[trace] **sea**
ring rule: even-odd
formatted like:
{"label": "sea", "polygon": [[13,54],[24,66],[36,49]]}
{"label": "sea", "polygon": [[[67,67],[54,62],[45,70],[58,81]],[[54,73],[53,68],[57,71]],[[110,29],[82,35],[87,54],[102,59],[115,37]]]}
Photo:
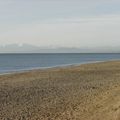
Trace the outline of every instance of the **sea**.
{"label": "sea", "polygon": [[23,53],[25,54],[0,54],[0,74],[4,73],[8,73],[24,71],[28,70],[37,69],[44,69],[54,67],[58,67],[72,65],[78,65],[88,63],[99,62],[113,60],[120,60],[120,54],[118,53],[39,53],[27,54]]}

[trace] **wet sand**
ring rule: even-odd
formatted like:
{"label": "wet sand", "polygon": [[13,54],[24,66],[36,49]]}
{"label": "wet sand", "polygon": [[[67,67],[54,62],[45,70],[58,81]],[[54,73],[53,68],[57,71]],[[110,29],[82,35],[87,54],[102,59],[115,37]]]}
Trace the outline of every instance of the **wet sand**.
{"label": "wet sand", "polygon": [[10,74],[2,75],[0,77],[0,120],[119,120],[120,118],[120,61],[110,61],[108,62],[94,63],[77,66],[73,66],[47,69],[43,70],[34,70],[27,72]]}

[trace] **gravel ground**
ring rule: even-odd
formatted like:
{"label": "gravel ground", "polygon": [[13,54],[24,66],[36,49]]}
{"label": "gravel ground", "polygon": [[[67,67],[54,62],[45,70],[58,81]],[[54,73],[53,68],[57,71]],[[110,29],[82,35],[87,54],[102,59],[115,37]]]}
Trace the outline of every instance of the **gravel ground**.
{"label": "gravel ground", "polygon": [[120,120],[120,61],[110,61],[108,62],[94,63],[90,64],[86,64],[78,66],[72,66],[60,68],[54,68],[43,70],[35,70],[27,72],[22,73],[18,73],[6,75],[1,75],[0,78],[0,120]]}

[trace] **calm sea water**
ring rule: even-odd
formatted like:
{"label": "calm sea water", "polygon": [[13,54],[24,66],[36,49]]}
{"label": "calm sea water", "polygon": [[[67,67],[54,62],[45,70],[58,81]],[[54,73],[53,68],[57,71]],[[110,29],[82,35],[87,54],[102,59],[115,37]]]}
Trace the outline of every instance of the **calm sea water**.
{"label": "calm sea water", "polygon": [[5,73],[19,71],[23,70],[27,70],[39,68],[44,68],[57,66],[72,65],[81,64],[85,63],[101,61],[114,60],[120,59],[120,54],[82,54],[76,53],[78,54],[72,53],[70,54],[0,54],[0,73]]}

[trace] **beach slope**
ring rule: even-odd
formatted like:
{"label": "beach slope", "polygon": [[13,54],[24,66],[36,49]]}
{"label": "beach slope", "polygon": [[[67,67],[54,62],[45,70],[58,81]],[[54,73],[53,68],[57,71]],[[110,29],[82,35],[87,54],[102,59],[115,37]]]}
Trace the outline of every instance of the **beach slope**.
{"label": "beach slope", "polygon": [[54,68],[43,70],[33,70],[28,72],[11,74],[7,75],[1,75],[0,78],[0,120],[119,120],[120,118],[120,61],[110,61],[108,62],[94,63],[77,66],[72,66],[60,68]]}

